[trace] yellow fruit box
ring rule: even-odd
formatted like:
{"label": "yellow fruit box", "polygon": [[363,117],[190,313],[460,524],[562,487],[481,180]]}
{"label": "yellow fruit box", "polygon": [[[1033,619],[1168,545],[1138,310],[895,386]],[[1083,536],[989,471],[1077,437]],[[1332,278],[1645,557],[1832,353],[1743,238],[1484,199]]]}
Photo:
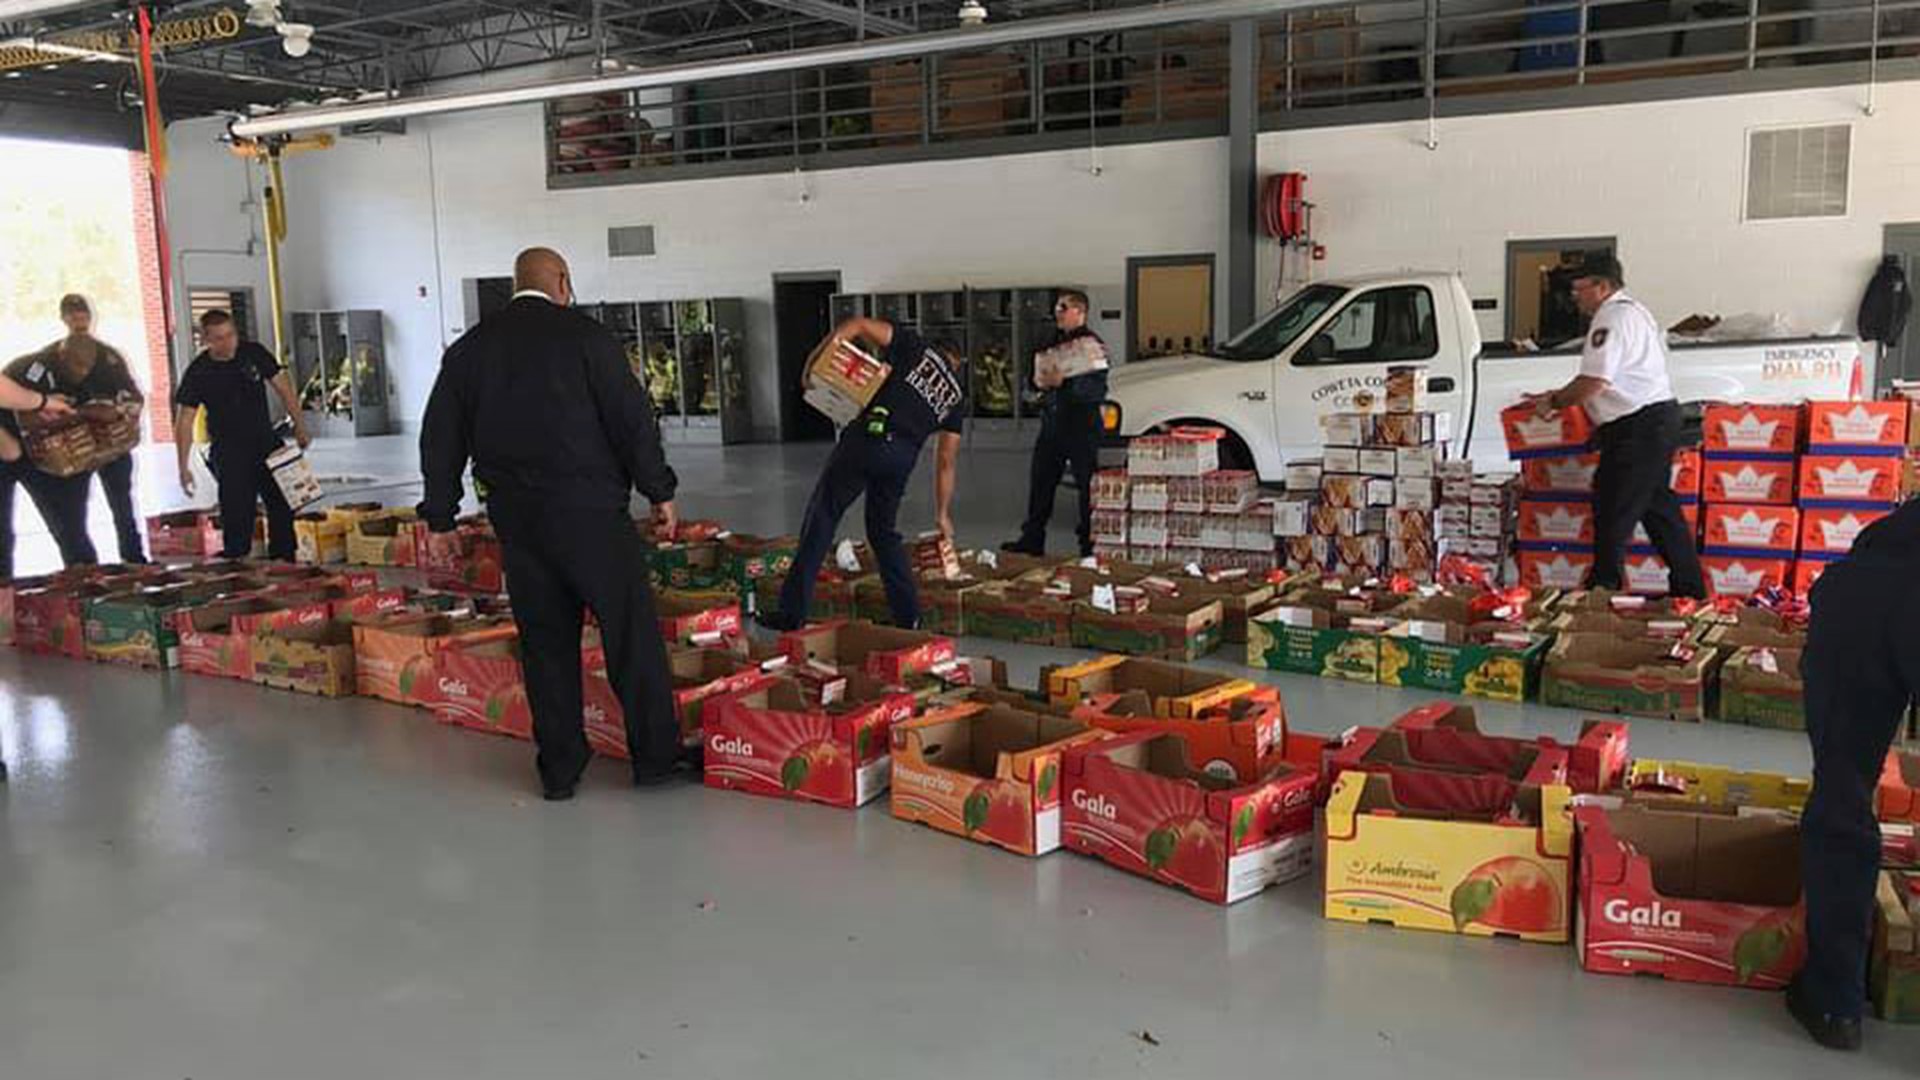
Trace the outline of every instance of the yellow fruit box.
{"label": "yellow fruit box", "polygon": [[[1109,655],[1043,673],[1044,688],[1049,702],[1057,706],[1074,707],[1096,695],[1144,691],[1153,701],[1155,714],[1173,718],[1190,718],[1235,699],[1260,693],[1262,689],[1250,681],[1169,662],[1116,655]],[[1277,692],[1267,687],[1266,696],[1277,701]]]}
{"label": "yellow fruit box", "polygon": [[1803,809],[1812,787],[1812,780],[1778,773],[1737,770],[1721,766],[1673,760],[1640,759],[1634,762],[1627,775],[1626,787],[1637,794],[1671,798],[1694,804],[1721,807],[1754,807],[1798,812]]}
{"label": "yellow fruit box", "polygon": [[344,563],[347,557],[346,548],[348,523],[325,512],[308,512],[295,516],[296,562],[309,565],[331,565]]}
{"label": "yellow fruit box", "polygon": [[252,681],[270,687],[329,697],[351,696],[356,692],[356,663],[353,627],[344,624],[320,623],[280,627],[266,630],[250,639]]}
{"label": "yellow fruit box", "polygon": [[1570,941],[1574,842],[1570,789],[1560,784],[1525,790],[1513,809],[1492,818],[1414,810],[1395,800],[1392,777],[1350,771],[1339,777],[1327,806],[1324,909],[1327,919],[1549,943]]}
{"label": "yellow fruit box", "polygon": [[346,562],[353,565],[389,567],[407,567],[415,564],[415,545],[411,524],[418,516],[410,509],[389,510],[354,520],[349,524],[345,539]]}

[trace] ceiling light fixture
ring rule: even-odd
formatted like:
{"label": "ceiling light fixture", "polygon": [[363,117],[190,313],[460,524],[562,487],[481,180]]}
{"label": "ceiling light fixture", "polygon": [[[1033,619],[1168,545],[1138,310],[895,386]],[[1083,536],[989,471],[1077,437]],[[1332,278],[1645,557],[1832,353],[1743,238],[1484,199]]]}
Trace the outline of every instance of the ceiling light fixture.
{"label": "ceiling light fixture", "polygon": [[248,0],[248,9],[245,19],[246,24],[261,29],[268,29],[277,26],[281,22],[280,10],[280,0]]}
{"label": "ceiling light fixture", "polygon": [[964,0],[958,10],[957,15],[960,24],[965,27],[973,27],[982,25],[988,20],[988,12],[981,0]]}
{"label": "ceiling light fixture", "polygon": [[290,57],[299,58],[306,56],[311,50],[314,28],[311,24],[288,22],[281,22],[275,27],[282,38],[283,51]]}

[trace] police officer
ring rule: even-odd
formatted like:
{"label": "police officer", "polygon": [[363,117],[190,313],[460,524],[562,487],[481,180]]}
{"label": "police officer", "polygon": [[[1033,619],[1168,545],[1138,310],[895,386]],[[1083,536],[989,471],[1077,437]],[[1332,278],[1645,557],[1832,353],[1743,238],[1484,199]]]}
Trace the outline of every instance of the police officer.
{"label": "police officer", "polygon": [[266,460],[281,444],[270,419],[265,393],[270,386],[290,416],[297,444],[304,449],[311,442],[288,375],[271,352],[256,342],[241,342],[233,315],[217,308],[203,313],[199,326],[205,349],[190,362],[172,398],[176,405],[175,434],[180,485],[192,497],[196,484],[189,464],[197,412],[204,407],[211,441],[209,460],[217,482],[225,559],[245,558],[251,553],[257,506],[264,506],[267,515],[269,557],[292,562],[296,551],[293,512],[273,476]]}
{"label": "police officer", "polygon": [[1811,625],[1802,665],[1806,727],[1813,754],[1813,789],[1802,818],[1801,870],[1806,902],[1808,960],[1786,996],[1791,1013],[1821,1045],[1846,1051],[1859,1048],[1881,843],[1873,800],[1882,765],[1903,721],[1909,700],[1920,693],[1920,642],[1911,629],[1920,619],[1920,503],[1911,502],[1861,532],[1848,556],[1830,566],[1813,586]]}
{"label": "police officer", "polygon": [[840,344],[860,337],[881,346],[891,370],[867,408],[843,429],[806,507],[795,559],[782,588],[779,611],[761,614],[761,624],[780,631],[797,628],[807,622],[816,575],[833,542],[840,519],[855,500],[865,495],[865,531],[883,582],[894,624],[911,629],[919,625],[918,595],[910,561],[896,525],[900,506],[926,439],[938,432],[934,485],[937,529],[951,542],[954,531],[950,513],[967,402],[964,364],[958,352],[945,344],[929,344],[914,331],[885,320],[854,318],[841,323],[819,349],[836,350]]}
{"label": "police officer", "polygon": [[1624,555],[1636,525],[1644,525],[1657,552],[1670,569],[1669,592],[1680,597],[1704,598],[1705,586],[1694,538],[1670,485],[1672,455],[1681,442],[1682,414],[1671,387],[1663,332],[1649,310],[1625,292],[1622,267],[1612,256],[1590,257],[1571,283],[1577,307],[1590,321],[1577,376],[1560,390],[1523,398],[1544,413],[1582,405],[1598,428],[1596,439],[1600,460],[1594,483],[1595,560],[1590,582],[1595,588],[1621,589]]}
{"label": "police officer", "polygon": [[603,326],[574,310],[569,268],[558,252],[535,247],[519,254],[514,266],[515,293],[507,308],[483,320],[447,349],[424,416],[420,448],[426,495],[419,508],[431,531],[430,546],[442,559],[460,553],[455,521],[463,495],[462,476],[469,460],[504,552],[504,568],[520,643],[544,797],[553,801],[571,799],[591,756],[583,725],[581,642],[585,610],[592,610],[600,630],[612,685],[621,702],[635,785],[657,785],[676,774],[681,736],[641,540],[629,512],[634,487],[651,502],[657,531],[670,536],[677,525],[675,474],[666,461],[648,394],[630,372],[620,345]]}
{"label": "police officer", "polygon": [[[0,579],[13,577],[15,538],[13,515],[15,487],[34,471],[25,456],[22,442],[11,428],[0,424]],[[4,375],[0,375],[0,410],[5,410],[8,425],[13,423],[12,411],[43,412],[52,417],[65,416],[73,410],[66,400],[25,386]],[[36,501],[44,519],[48,518],[47,509]]]}
{"label": "police officer", "polygon": [[[1092,555],[1091,520],[1091,485],[1097,462],[1101,402],[1106,398],[1108,362],[1104,343],[1088,325],[1089,299],[1083,292],[1069,290],[1060,292],[1054,308],[1057,334],[1052,344],[1034,359],[1034,384],[1042,390],[1041,430],[1031,456],[1028,510],[1019,538],[1002,545],[1003,550],[1038,556],[1044,554],[1047,526],[1052,515],[1058,485],[1069,467],[1080,490],[1076,531],[1081,557]],[[1090,357],[1091,368],[1063,379],[1048,359],[1076,351]]]}

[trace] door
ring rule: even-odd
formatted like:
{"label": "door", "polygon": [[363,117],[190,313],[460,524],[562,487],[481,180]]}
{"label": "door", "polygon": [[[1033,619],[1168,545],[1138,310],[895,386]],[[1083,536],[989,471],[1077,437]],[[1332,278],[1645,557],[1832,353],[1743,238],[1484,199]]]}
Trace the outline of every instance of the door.
{"label": "door", "polygon": [[833,423],[803,400],[801,382],[807,357],[833,327],[831,308],[833,297],[840,292],[840,272],[774,275],[774,305],[777,367],[779,382],[779,432],[783,441],[831,441],[834,437]]}
{"label": "door", "polygon": [[[1282,390],[1282,438],[1318,435],[1317,417],[1339,411],[1380,411],[1388,368],[1395,365],[1427,366],[1426,411],[1436,414],[1435,441],[1444,442],[1455,436],[1453,418],[1461,416],[1464,376],[1458,350],[1441,344],[1459,340],[1451,297],[1437,295],[1425,284],[1401,284],[1365,290],[1348,297],[1335,314],[1289,356],[1290,373]],[[1288,447],[1288,453],[1307,453],[1312,447]],[[1304,405],[1312,416],[1297,412]]]}
{"label": "door", "polygon": [[[1909,319],[1899,344],[1891,347],[1881,346],[1880,359],[1876,366],[1876,389],[1885,389],[1896,379],[1911,380],[1920,379],[1920,312]],[[1920,222],[1886,226],[1883,253],[1901,260],[1910,289],[1920,284]]]}
{"label": "door", "polygon": [[723,443],[749,442],[754,436],[745,324],[745,302],[737,297],[712,300],[711,309],[717,367],[720,383],[719,396],[720,418]]}
{"label": "door", "polygon": [[1505,338],[1510,341],[1534,341],[1544,349],[1585,335],[1588,320],[1579,314],[1571,293],[1571,281],[1588,259],[1598,255],[1613,255],[1618,248],[1614,237],[1509,241],[1507,248],[1507,276]]}
{"label": "door", "polygon": [[1127,355],[1128,362],[1164,356],[1206,352],[1213,346],[1213,287],[1214,261],[1212,255],[1130,257],[1127,265],[1129,333]]}

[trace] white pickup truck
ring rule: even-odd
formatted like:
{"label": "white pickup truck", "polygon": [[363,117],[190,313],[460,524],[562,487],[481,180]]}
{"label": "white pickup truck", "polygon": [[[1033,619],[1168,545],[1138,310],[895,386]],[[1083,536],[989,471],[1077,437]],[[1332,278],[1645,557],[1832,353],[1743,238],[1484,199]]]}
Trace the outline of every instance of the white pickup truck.
{"label": "white pickup truck", "polygon": [[[1162,358],[1120,366],[1110,375],[1107,434],[1124,438],[1183,424],[1218,425],[1230,433],[1222,450],[1223,466],[1255,469],[1263,481],[1280,481],[1286,460],[1318,456],[1322,443],[1320,418],[1330,412],[1375,410],[1389,365],[1418,363],[1428,369],[1427,399],[1450,457],[1469,456],[1481,468],[1501,469],[1508,460],[1496,414],[1526,393],[1554,388],[1570,380],[1578,365],[1578,351],[1496,352],[1484,350],[1469,296],[1459,275],[1439,272],[1409,272],[1312,283],[1211,354]],[[1847,398],[1872,383],[1870,354],[1856,338],[1821,338],[1670,345],[1672,381],[1683,405],[1717,400],[1772,402]]]}

